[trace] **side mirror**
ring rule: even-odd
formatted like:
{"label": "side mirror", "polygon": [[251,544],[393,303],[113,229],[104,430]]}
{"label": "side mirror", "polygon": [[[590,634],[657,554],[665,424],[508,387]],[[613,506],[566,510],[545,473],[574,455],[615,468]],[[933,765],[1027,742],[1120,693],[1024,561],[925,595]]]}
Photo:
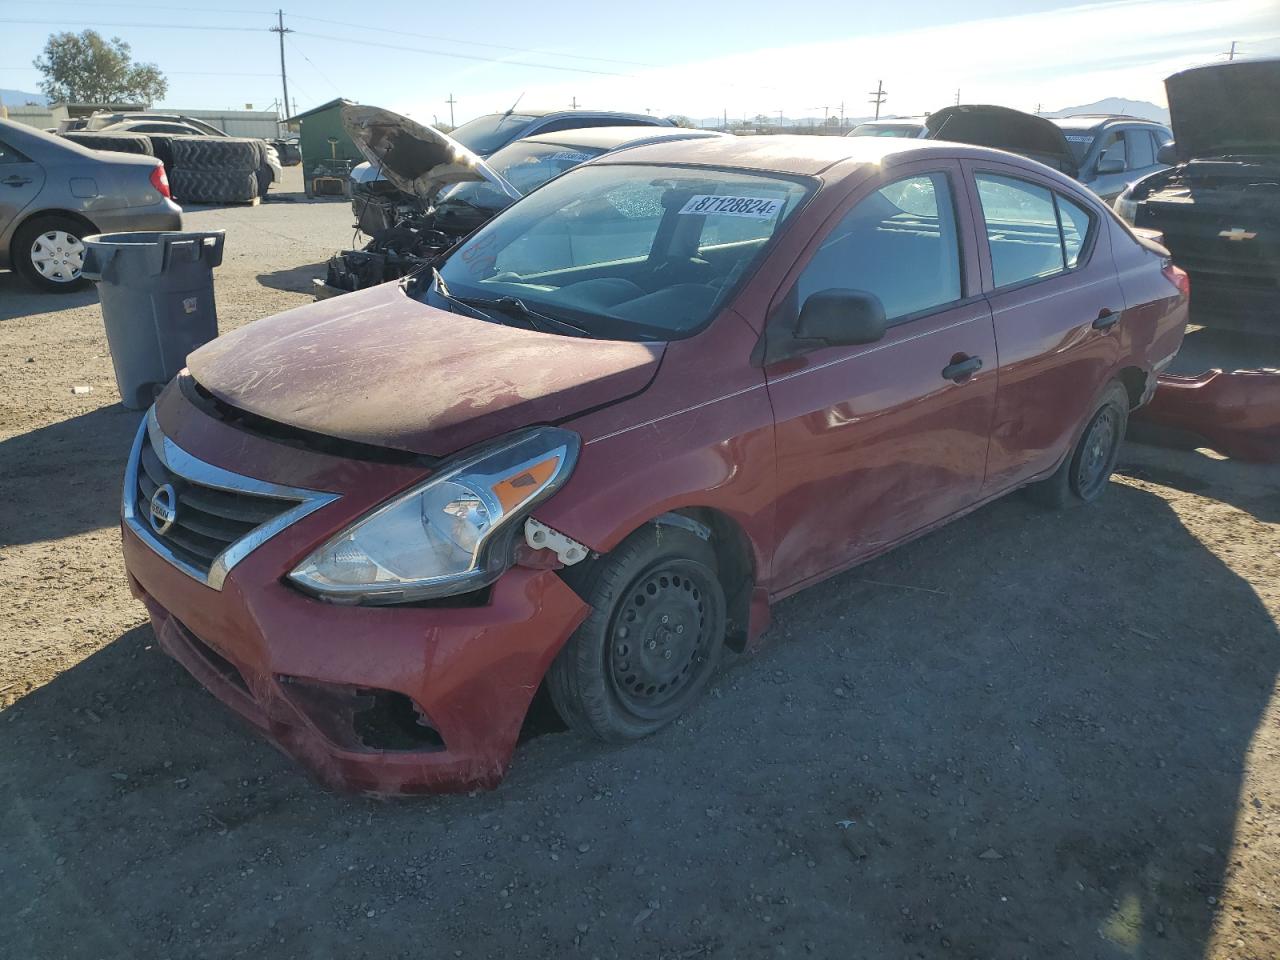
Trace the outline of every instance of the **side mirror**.
{"label": "side mirror", "polygon": [[1176,165],[1178,162],[1176,150],[1176,145],[1173,140],[1163,144],[1159,147],[1156,155],[1156,159],[1159,164],[1170,166]]}
{"label": "side mirror", "polygon": [[1125,168],[1125,161],[1114,156],[1110,157],[1104,155],[1098,161],[1096,165],[1096,173],[1099,175],[1115,174],[1124,172]]}
{"label": "side mirror", "polygon": [[828,289],[811,294],[804,302],[797,321],[795,333],[795,340],[815,342],[822,346],[855,345],[875,342],[883,338],[887,329],[887,321],[883,304],[875,295],[865,291],[846,289]]}

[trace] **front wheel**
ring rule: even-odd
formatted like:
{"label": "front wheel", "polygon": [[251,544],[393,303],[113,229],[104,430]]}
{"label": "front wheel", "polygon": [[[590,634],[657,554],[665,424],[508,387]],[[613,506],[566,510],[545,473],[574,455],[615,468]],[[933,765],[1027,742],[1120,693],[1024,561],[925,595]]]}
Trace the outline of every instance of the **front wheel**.
{"label": "front wheel", "polygon": [[718,664],[726,627],[726,600],[717,573],[716,555],[710,544],[683,528],[650,524],[630,536],[611,553],[591,562],[585,570],[569,568],[567,579],[593,610],[565,645],[548,671],[547,686],[552,700],[563,719],[571,728],[607,741],[631,741],[646,736],[678,717],[700,694]]}
{"label": "front wheel", "polygon": [[1106,490],[1118,459],[1120,447],[1125,434],[1130,406],[1128,392],[1122,384],[1111,383],[1073,449],[1053,475],[1028,487],[1028,493],[1043,505],[1053,508],[1093,502]]}

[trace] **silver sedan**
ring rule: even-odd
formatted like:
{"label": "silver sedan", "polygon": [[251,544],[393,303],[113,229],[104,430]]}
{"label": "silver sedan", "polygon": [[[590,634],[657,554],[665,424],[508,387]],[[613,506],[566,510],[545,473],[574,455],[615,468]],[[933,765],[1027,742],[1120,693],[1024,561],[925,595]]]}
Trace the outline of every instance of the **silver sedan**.
{"label": "silver sedan", "polygon": [[13,269],[36,288],[51,292],[71,291],[89,283],[81,275],[84,236],[121,231],[161,231],[181,229],[181,208],[171,200],[163,166],[154,157],[88,150],[73,142],[0,118],[0,268]]}

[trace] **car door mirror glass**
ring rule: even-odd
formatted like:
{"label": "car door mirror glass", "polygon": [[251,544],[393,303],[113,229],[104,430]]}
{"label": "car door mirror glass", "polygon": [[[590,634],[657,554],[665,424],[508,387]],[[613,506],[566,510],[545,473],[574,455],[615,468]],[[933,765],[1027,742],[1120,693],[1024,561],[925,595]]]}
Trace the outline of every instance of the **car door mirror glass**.
{"label": "car door mirror glass", "polygon": [[883,304],[876,295],[863,291],[844,289],[828,289],[811,294],[803,304],[796,325],[796,339],[825,346],[854,345],[873,343],[883,338],[887,329],[887,320]]}
{"label": "car door mirror glass", "polygon": [[1156,156],[1157,163],[1168,166],[1176,165],[1178,161],[1177,158],[1176,145],[1174,141],[1170,141],[1161,145],[1158,150]]}

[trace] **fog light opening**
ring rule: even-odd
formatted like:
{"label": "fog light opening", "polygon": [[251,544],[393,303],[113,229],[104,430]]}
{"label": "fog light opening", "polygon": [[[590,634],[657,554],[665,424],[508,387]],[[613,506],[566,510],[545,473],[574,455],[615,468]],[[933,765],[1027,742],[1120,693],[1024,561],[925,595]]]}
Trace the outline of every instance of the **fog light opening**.
{"label": "fog light opening", "polygon": [[354,712],[353,723],[356,735],[363,745],[372,749],[388,751],[405,750],[443,750],[445,746],[440,734],[432,727],[414,701],[404,694],[385,690],[361,689],[360,693],[368,703],[367,708]]}

